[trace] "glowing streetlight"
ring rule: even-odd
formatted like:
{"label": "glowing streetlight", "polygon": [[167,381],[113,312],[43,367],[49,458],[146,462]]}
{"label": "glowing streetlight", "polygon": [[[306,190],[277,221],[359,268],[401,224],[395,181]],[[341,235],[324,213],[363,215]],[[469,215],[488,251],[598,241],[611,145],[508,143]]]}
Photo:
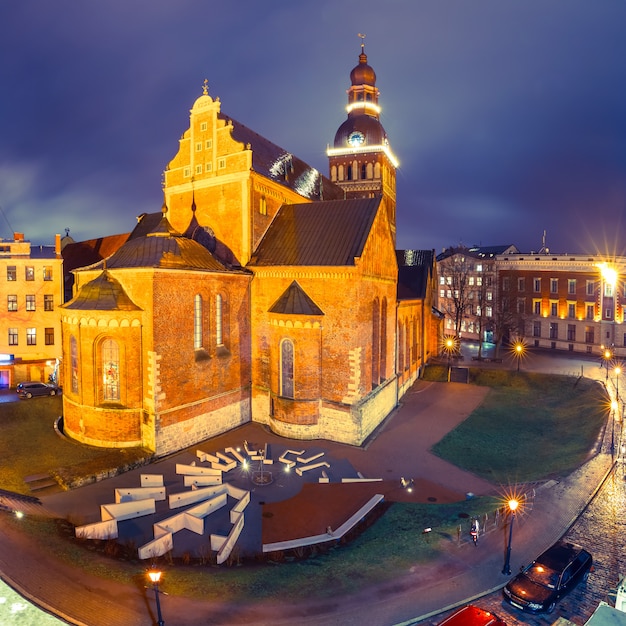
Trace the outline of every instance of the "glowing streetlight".
{"label": "glowing streetlight", "polygon": [[448,370],[448,381],[450,381],[451,361],[451,357],[453,352],[456,348],[456,337],[452,336],[448,336],[444,338],[443,347],[447,354]]}
{"label": "glowing streetlight", "polygon": [[159,589],[159,584],[162,572],[154,568],[147,573],[149,578],[152,583],[155,595],[157,612],[157,626],[165,626],[165,623],[162,617],[160,604]]}
{"label": "glowing streetlight", "polygon": [[512,538],[513,523],[515,518],[515,514],[517,509],[519,505],[519,501],[515,499],[510,499],[507,503],[509,510],[510,516],[509,531],[509,535],[505,562],[502,570],[502,574],[507,575],[511,575],[510,562]]}

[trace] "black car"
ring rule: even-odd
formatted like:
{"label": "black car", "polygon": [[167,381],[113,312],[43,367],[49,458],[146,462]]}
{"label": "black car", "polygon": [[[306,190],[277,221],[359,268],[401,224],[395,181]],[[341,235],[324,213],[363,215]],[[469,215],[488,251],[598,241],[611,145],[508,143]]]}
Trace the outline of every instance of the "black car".
{"label": "black car", "polygon": [[552,613],[558,601],[582,580],[586,581],[592,566],[592,557],[590,553],[576,544],[559,541],[542,554],[504,587],[503,591],[506,600],[513,606],[519,609],[534,613],[543,612]]}
{"label": "black car", "polygon": [[53,396],[60,393],[60,388],[53,384],[48,384],[41,382],[25,382],[17,385],[16,391],[18,396],[21,398],[31,398],[35,396]]}

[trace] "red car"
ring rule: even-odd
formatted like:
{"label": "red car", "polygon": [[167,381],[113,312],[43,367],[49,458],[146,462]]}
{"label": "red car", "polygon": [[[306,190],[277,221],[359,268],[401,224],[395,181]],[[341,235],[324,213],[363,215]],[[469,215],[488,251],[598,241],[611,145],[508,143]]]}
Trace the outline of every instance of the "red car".
{"label": "red car", "polygon": [[455,612],[439,623],[439,626],[507,626],[505,622],[496,615],[490,612],[473,605],[466,605]]}

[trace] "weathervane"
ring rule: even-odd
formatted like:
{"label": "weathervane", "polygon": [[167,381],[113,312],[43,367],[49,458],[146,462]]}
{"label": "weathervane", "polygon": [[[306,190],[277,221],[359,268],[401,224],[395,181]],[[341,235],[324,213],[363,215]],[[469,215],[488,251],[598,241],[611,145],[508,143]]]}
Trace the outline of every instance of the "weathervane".
{"label": "weathervane", "polygon": [[361,45],[362,51],[364,48],[364,40],[366,36],[365,34],[359,33],[358,32],[358,36],[361,40]]}
{"label": "weathervane", "polygon": [[208,79],[205,78],[203,82],[203,95],[208,95]]}

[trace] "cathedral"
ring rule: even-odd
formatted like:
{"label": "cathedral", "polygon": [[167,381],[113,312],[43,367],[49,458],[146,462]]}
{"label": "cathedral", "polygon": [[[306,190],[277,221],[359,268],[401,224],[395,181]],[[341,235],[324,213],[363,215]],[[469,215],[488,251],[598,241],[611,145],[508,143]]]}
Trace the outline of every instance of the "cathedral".
{"label": "cathedral", "polygon": [[162,210],[139,216],[134,230],[115,245],[68,244],[67,255],[88,249],[92,255],[87,266],[74,263],[72,296],[62,307],[64,433],[82,443],[110,447],[143,446],[161,457],[251,421],[260,423],[279,435],[301,440],[324,439],[360,446],[395,408],[437,346],[442,321],[436,307],[436,264],[433,250],[396,250],[396,160],[381,122],[376,77],[362,46],[357,66],[351,71],[346,120],[340,125],[328,150],[329,177],[222,112],[220,99],[209,95],[206,83],[190,111],[189,123],[164,174]]}

